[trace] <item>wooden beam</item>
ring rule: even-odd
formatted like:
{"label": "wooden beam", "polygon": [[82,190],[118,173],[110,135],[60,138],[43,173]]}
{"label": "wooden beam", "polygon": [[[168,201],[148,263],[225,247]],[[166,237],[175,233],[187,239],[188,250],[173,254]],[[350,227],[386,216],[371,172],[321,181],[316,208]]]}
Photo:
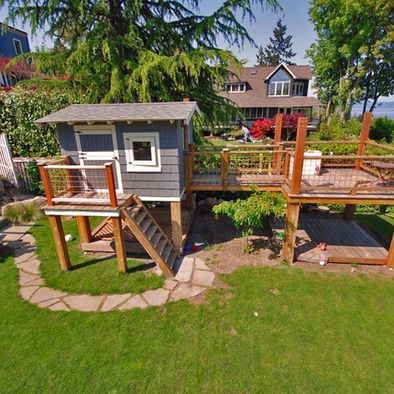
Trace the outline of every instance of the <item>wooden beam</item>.
{"label": "wooden beam", "polygon": [[192,212],[194,209],[194,199],[193,192],[191,191],[186,191],[186,206],[189,212]]}
{"label": "wooden beam", "polygon": [[189,125],[187,124],[183,124],[183,130],[184,146],[184,150],[187,150],[189,146],[190,142],[189,133]]}
{"label": "wooden beam", "polygon": [[105,166],[106,175],[109,193],[110,200],[111,204],[111,207],[117,207],[117,200],[115,183],[114,176],[113,167],[113,163],[106,163]]}
{"label": "wooden beam", "polygon": [[127,272],[127,262],[126,251],[124,241],[122,222],[121,218],[112,218],[112,224],[115,243],[115,249],[116,251],[118,268],[120,272],[125,273]]}
{"label": "wooden beam", "polygon": [[67,247],[65,239],[65,236],[62,224],[61,217],[59,216],[48,216],[48,220],[49,220],[54,240],[60,264],[62,270],[66,271],[71,268],[71,264]]}
{"label": "wooden beam", "polygon": [[390,266],[394,266],[394,235],[393,233],[391,243],[390,245],[388,257],[387,261],[387,265]]}
{"label": "wooden beam", "polygon": [[91,225],[90,227],[89,217],[85,216],[76,216],[76,220],[78,228],[80,239],[80,243],[87,243],[91,242],[92,238]]}
{"label": "wooden beam", "polygon": [[282,254],[282,258],[289,262],[289,263],[293,263],[294,257],[296,238],[296,233],[298,224],[300,209],[301,204],[297,203],[296,204],[288,203],[285,224],[283,245]]}
{"label": "wooden beam", "polygon": [[291,183],[290,194],[297,194],[300,192],[302,176],[304,161],[304,154],[305,144],[307,132],[308,118],[304,117],[300,117],[298,120],[296,142],[294,154],[293,171],[291,175]]}
{"label": "wooden beam", "polygon": [[221,153],[221,176],[222,180],[223,190],[227,190],[228,186],[228,175],[229,155],[229,149],[225,148],[224,148]]}
{"label": "wooden beam", "polygon": [[[369,138],[370,128],[372,120],[372,113],[370,112],[365,112],[363,118],[361,132],[360,136],[360,140],[358,148],[357,156],[364,156],[366,151],[366,142],[367,142]],[[363,160],[361,159],[357,159],[355,168],[360,171],[362,164]]]}
{"label": "wooden beam", "polygon": [[45,164],[39,166],[39,170],[44,189],[45,195],[46,195],[47,203],[49,206],[53,206],[55,204],[52,200],[54,196],[53,190],[51,186],[50,179],[46,167],[45,169]]}
{"label": "wooden beam", "polygon": [[181,202],[179,201],[174,201],[170,203],[171,215],[172,240],[175,247],[179,250],[181,250],[182,244],[182,221]]}

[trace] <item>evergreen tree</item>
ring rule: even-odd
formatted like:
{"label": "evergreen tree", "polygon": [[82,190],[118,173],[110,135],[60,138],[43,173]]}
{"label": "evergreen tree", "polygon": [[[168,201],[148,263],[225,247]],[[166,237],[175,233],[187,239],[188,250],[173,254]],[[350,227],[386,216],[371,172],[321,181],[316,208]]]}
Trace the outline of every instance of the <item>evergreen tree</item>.
{"label": "evergreen tree", "polygon": [[257,56],[256,56],[258,65],[263,66],[275,66],[283,62],[291,65],[295,64],[290,61],[296,54],[292,49],[292,35],[286,35],[287,31],[287,26],[282,24],[282,21],[279,19],[276,26],[273,31],[273,37],[270,38],[270,43],[264,48],[261,46],[259,47]]}
{"label": "evergreen tree", "polygon": [[217,94],[217,86],[222,86],[234,65],[242,66],[231,52],[221,49],[218,44],[219,37],[229,44],[242,47],[245,41],[253,44],[253,40],[237,15],[254,20],[253,8],[256,4],[262,7],[269,6],[274,10],[279,8],[277,0],[238,0],[224,1],[210,14],[204,15],[199,12],[200,0],[50,0],[0,0],[0,7],[6,6],[8,10],[7,22],[19,19],[30,24],[33,33],[42,28],[48,36],[54,39],[55,45],[53,49],[30,54],[38,71],[58,78],[65,77],[72,91],[82,100],[89,102],[142,102],[180,100],[185,97],[198,101],[200,107],[210,120],[224,120],[235,107]]}

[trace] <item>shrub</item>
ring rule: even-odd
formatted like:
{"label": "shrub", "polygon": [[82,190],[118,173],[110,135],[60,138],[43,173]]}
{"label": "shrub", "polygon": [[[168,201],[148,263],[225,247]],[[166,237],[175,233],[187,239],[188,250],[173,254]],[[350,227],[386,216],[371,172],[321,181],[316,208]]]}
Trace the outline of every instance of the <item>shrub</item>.
{"label": "shrub", "polygon": [[394,136],[394,120],[390,119],[386,117],[378,117],[373,119],[370,134],[370,138],[376,140],[381,141],[383,140],[389,143],[393,142]]}
{"label": "shrub", "polygon": [[10,221],[15,224],[26,223],[38,220],[43,217],[41,207],[34,201],[26,204],[20,203],[16,203],[8,205],[5,209],[4,212],[5,217]]}
{"label": "shrub", "polygon": [[9,91],[0,91],[0,129],[7,135],[13,156],[38,157],[46,157],[59,155],[60,151],[58,139],[55,127],[45,126],[40,128],[35,125],[34,121],[41,117],[58,110],[71,103],[67,95],[53,92],[47,92],[31,90],[23,90],[19,88],[15,88]]}
{"label": "shrub", "polygon": [[274,121],[265,117],[266,118],[260,119],[258,119],[252,126],[250,130],[251,134],[254,139],[262,139],[266,137],[268,133],[272,130],[274,123]]}
{"label": "shrub", "polygon": [[281,193],[259,192],[256,186],[251,187],[252,192],[250,196],[246,198],[233,201],[224,201],[218,205],[214,206],[212,209],[215,214],[224,214],[231,218],[237,229],[242,229],[242,234],[245,238],[245,244],[244,253],[250,253],[253,251],[249,244],[249,236],[252,235],[255,229],[262,226],[262,219],[264,216],[273,215],[277,217],[285,216],[286,199]]}
{"label": "shrub", "polygon": [[332,116],[330,123],[323,123],[320,125],[319,132],[312,134],[314,135],[310,138],[328,141],[331,140],[350,140],[359,137],[361,130],[361,122],[355,118],[351,118],[348,122],[342,122],[338,116]]}
{"label": "shrub", "polygon": [[26,172],[30,179],[30,182],[29,191],[39,195],[44,195],[44,188],[41,179],[37,162],[33,159],[26,167]]}

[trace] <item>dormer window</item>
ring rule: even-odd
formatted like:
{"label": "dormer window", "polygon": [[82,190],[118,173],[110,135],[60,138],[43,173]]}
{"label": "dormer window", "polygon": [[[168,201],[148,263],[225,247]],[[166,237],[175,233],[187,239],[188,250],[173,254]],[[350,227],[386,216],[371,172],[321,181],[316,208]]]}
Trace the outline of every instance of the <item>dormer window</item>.
{"label": "dormer window", "polygon": [[288,96],[289,94],[290,86],[290,82],[288,81],[274,81],[269,83],[269,96]]}
{"label": "dormer window", "polygon": [[230,93],[245,92],[246,90],[246,84],[244,83],[230,83],[226,84],[226,91]]}
{"label": "dormer window", "polygon": [[16,39],[13,39],[14,47],[16,55],[21,55],[23,53],[21,41]]}
{"label": "dormer window", "polygon": [[303,96],[304,88],[304,82],[293,82],[292,87],[292,95],[295,96]]}

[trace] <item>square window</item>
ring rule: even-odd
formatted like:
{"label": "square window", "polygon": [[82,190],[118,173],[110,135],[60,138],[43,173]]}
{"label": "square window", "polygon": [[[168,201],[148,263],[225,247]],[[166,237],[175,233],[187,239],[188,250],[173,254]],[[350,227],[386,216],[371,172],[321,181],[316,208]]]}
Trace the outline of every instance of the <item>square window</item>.
{"label": "square window", "polygon": [[282,83],[280,82],[276,84],[276,91],[275,95],[282,95]]}
{"label": "square window", "polygon": [[150,141],[133,141],[133,151],[134,161],[152,161],[151,143]]}
{"label": "square window", "polygon": [[283,90],[282,95],[288,95],[289,93],[289,82],[285,82],[284,84],[283,82]]}
{"label": "square window", "polygon": [[159,132],[141,132],[135,133],[131,132],[123,134],[127,169],[128,172],[161,172],[161,164],[159,140]]}
{"label": "square window", "polygon": [[270,83],[269,88],[269,95],[275,95],[275,83]]}

